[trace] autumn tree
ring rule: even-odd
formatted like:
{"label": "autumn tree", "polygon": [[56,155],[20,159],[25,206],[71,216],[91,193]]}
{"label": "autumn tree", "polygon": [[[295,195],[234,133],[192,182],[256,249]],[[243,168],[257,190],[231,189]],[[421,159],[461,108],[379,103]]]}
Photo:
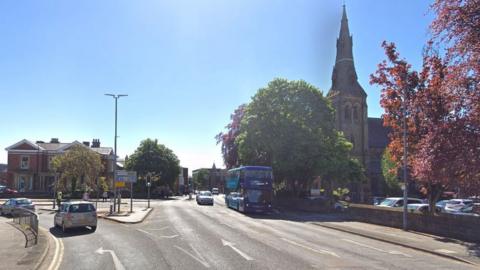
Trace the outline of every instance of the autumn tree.
{"label": "autumn tree", "polygon": [[100,156],[101,155],[82,145],[75,145],[69,149],[69,150],[53,159],[53,167],[56,172],[59,173],[59,177],[56,189],[66,191],[70,185],[70,190],[72,193],[76,191],[79,185],[83,191],[88,191],[96,188],[97,179],[103,169],[103,167]]}
{"label": "autumn tree", "polygon": [[[445,189],[460,190],[463,195],[476,194],[480,185],[480,118],[479,108],[480,100],[479,82],[480,52],[478,43],[479,31],[480,6],[476,0],[462,1],[438,0],[431,6],[438,16],[431,25],[433,39],[427,44],[423,57],[423,64],[420,72],[412,71],[410,66],[405,60],[400,58],[393,43],[382,43],[388,59],[379,64],[377,72],[371,75],[371,83],[382,87],[381,104],[385,110],[384,125],[392,128],[388,150],[398,167],[402,162],[402,120],[406,118],[408,156],[407,163],[413,179],[427,191],[432,213],[435,202]],[[406,110],[402,111],[402,102],[404,102]]]}
{"label": "autumn tree", "polygon": [[226,126],[227,132],[222,132],[216,135],[217,144],[221,144],[221,150],[225,165],[229,169],[239,166],[238,157],[238,146],[235,141],[240,132],[240,124],[244,114],[247,104],[243,104],[238,107],[230,117],[232,121]]}

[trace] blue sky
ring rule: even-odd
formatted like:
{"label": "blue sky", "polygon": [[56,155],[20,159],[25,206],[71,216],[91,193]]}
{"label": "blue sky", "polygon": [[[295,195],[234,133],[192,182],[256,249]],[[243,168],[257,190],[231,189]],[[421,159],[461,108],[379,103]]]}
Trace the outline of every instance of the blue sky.
{"label": "blue sky", "polygon": [[[343,0],[301,0],[297,1],[263,0],[249,0],[93,1],[32,1],[0,1],[0,117],[0,163],[7,163],[7,152],[2,149],[24,138],[34,141],[58,137],[62,142],[81,141],[99,138],[103,146],[113,146],[114,101],[103,93],[120,93],[130,95],[119,100],[118,153],[122,157],[133,152],[143,138],[156,138],[176,153],[182,164],[190,169],[224,165],[214,137],[229,121],[230,114],[238,105],[249,101],[258,89],[277,76],[293,80],[302,79],[316,86],[326,94],[331,84],[331,74],[335,57],[335,44],[339,31]],[[353,36],[355,63],[360,83],[367,92],[369,116],[379,117],[382,112],[379,103],[380,90],[369,85],[369,76],[385,57],[380,45],[383,40],[395,41],[402,56],[418,67],[423,46],[428,38],[428,26],[434,16],[429,10],[430,1],[346,0],[350,30]]]}

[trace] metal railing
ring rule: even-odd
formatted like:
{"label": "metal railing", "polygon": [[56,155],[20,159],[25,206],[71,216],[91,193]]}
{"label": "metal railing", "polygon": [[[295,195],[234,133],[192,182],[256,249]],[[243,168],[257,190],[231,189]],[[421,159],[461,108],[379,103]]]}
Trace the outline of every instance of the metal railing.
{"label": "metal railing", "polygon": [[26,247],[38,244],[38,223],[39,219],[37,214],[30,210],[22,208],[16,208],[12,214],[13,218],[13,222],[19,226],[19,227],[25,235],[26,239]]}

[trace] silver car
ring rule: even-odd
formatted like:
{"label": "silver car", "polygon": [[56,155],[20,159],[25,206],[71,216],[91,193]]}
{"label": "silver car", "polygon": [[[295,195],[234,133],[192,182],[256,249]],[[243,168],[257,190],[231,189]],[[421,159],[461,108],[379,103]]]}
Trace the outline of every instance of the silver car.
{"label": "silver car", "polygon": [[213,205],[214,203],[213,197],[211,192],[209,191],[201,191],[197,194],[196,198],[197,204],[206,204]]}
{"label": "silver car", "polygon": [[22,209],[26,209],[31,211],[35,211],[35,207],[31,200],[26,198],[13,198],[8,200],[1,206],[0,213],[2,215],[15,215],[20,213]]}
{"label": "silver car", "polygon": [[75,202],[66,202],[62,204],[59,210],[55,215],[54,220],[54,227],[60,227],[64,233],[70,228],[83,227],[90,227],[92,232],[96,231],[97,223],[97,213],[95,207],[91,202],[83,201],[77,201]]}

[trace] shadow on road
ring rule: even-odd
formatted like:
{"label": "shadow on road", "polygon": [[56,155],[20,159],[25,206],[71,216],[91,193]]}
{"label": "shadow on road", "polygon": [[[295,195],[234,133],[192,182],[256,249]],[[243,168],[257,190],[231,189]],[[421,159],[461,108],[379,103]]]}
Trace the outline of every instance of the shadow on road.
{"label": "shadow on road", "polygon": [[72,237],[90,234],[93,233],[90,228],[74,228],[70,229],[65,233],[64,234],[60,228],[52,227],[49,230],[51,234],[55,236],[57,238],[63,238]]}

